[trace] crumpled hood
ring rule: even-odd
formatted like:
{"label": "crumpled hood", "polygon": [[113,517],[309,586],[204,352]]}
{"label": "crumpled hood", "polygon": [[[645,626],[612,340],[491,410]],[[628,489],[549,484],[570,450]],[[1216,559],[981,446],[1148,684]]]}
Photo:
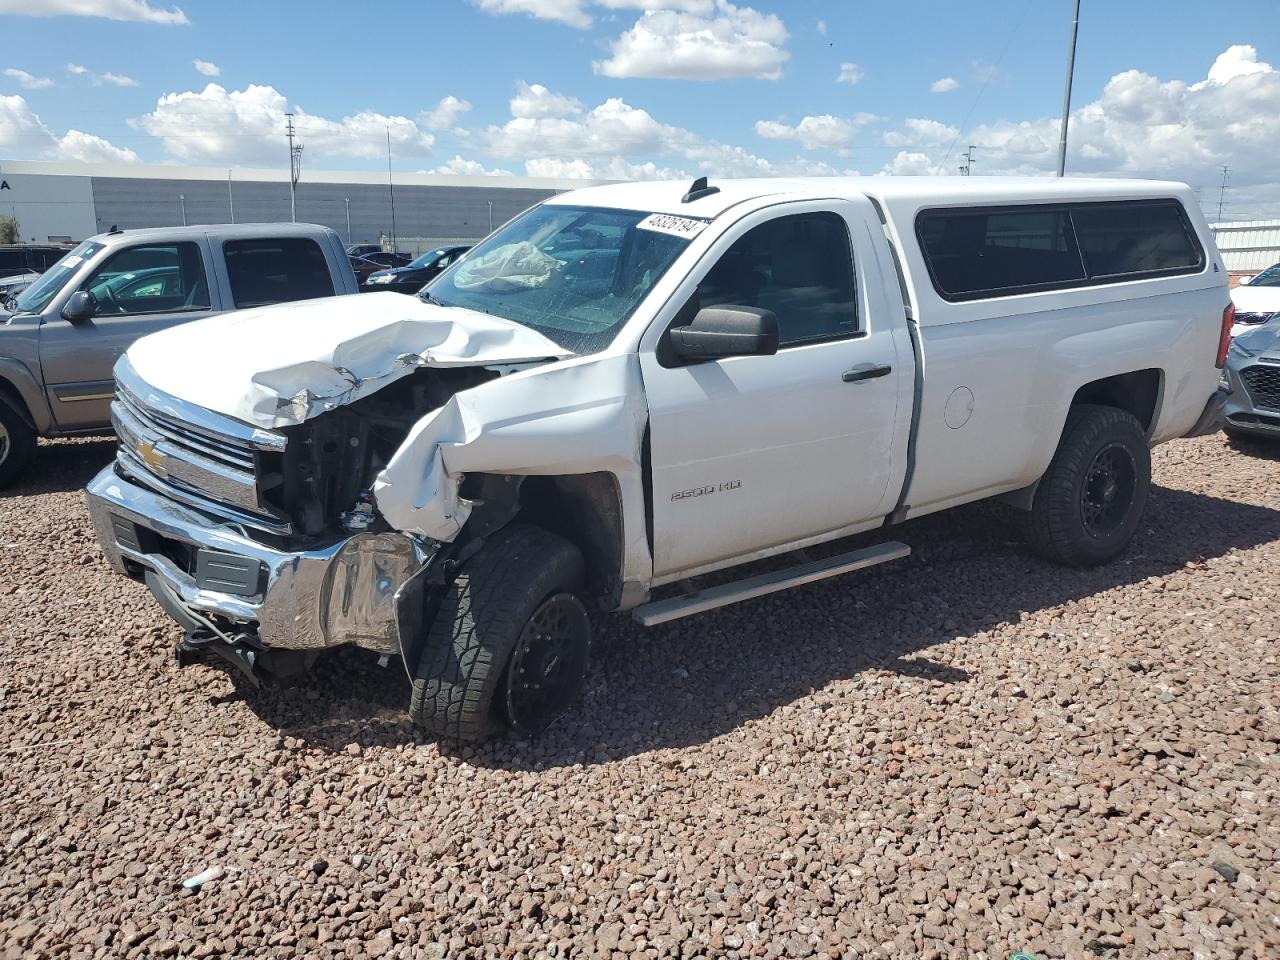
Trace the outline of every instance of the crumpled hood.
{"label": "crumpled hood", "polygon": [[164,330],[137,341],[127,352],[128,361],[139,378],[163,392],[218,413],[267,429],[296,424],[370,394],[422,366],[439,367],[516,363],[571,356],[570,352],[530,328],[503,319],[455,307],[440,307],[392,291],[303,301],[228,313]]}
{"label": "crumpled hood", "polygon": [[1229,359],[1232,355],[1249,360],[1261,357],[1280,361],[1280,317],[1262,324],[1252,325],[1237,324],[1234,329],[1229,354]]}

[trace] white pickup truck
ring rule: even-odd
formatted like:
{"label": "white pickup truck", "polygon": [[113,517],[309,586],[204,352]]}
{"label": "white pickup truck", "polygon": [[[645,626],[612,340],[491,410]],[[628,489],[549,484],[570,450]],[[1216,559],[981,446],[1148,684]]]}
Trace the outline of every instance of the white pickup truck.
{"label": "white pickup truck", "polygon": [[584,683],[595,611],[628,611],[648,625],[899,557],[909,549],[895,542],[699,586],[693,578],[999,494],[1027,512],[1030,544],[1045,558],[1072,565],[1100,564],[1122,552],[1139,524],[1150,484],[1150,446],[1217,428],[1225,396],[1218,383],[1229,336],[1227,275],[1189,188],[1175,183],[1048,179],[858,178],[609,185],[556,196],[501,228],[413,298],[383,293],[242,311],[157,333],[136,343],[116,367],[118,458],[87,489],[99,540],[117,571],[148,583],[163,608],[186,629],[179,660],[216,651],[251,676],[297,670],[323,649],[349,643],[401,659],[413,682],[411,716],[435,734],[469,740],[503,728],[536,731],[571,704]]}

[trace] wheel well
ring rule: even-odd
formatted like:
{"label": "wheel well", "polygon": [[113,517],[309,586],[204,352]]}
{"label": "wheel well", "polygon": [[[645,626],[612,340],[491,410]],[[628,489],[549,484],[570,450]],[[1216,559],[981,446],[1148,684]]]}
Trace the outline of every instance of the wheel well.
{"label": "wheel well", "polygon": [[15,386],[3,377],[0,377],[0,403],[4,403],[10,407],[34,430],[36,429],[33,417],[25,402]]}
{"label": "wheel well", "polygon": [[613,474],[598,472],[578,475],[524,477],[520,490],[520,516],[522,520],[538,525],[574,543],[583,553],[586,563],[588,591],[598,598],[605,609],[615,609],[621,601],[623,540],[621,492]]}
{"label": "wheel well", "polygon": [[1092,381],[1079,388],[1073,398],[1071,405],[1091,404],[1115,407],[1131,413],[1138,419],[1146,433],[1150,435],[1153,425],[1162,383],[1162,372],[1157,369],[1145,369]]}

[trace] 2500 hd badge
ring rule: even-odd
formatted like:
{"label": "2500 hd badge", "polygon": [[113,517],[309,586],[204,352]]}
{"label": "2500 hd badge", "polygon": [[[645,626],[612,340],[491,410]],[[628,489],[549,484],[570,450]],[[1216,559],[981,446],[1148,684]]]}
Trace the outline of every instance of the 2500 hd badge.
{"label": "2500 hd badge", "polygon": [[727,492],[739,489],[742,485],[741,480],[730,480],[716,484],[712,484],[673,493],[671,497],[672,502],[682,501],[713,494],[717,492]]}

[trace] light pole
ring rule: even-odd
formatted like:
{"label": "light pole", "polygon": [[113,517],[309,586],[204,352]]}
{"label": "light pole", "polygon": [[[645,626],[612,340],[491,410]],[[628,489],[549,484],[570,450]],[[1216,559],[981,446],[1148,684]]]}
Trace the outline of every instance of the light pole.
{"label": "light pole", "polygon": [[350,211],[350,197],[344,197],[344,201],[346,210],[347,237],[349,247],[352,242]]}
{"label": "light pole", "polygon": [[227,177],[229,205],[230,209],[230,223],[235,224],[234,203],[232,188],[232,170],[228,169]]}
{"label": "light pole", "polygon": [[185,207],[185,195],[180,194],[179,197],[181,208],[182,225],[187,227],[187,219]]}
{"label": "light pole", "polygon": [[1064,97],[1063,112],[1061,122],[1057,169],[1057,177],[1063,177],[1065,173],[1068,128],[1071,97],[1080,8],[1080,0],[1075,0],[1073,23],[1072,27]]}
{"label": "light pole", "polygon": [[489,228],[489,232],[492,233],[494,228],[493,215],[493,203],[491,199],[487,201],[488,208]]}
{"label": "light pole", "polygon": [[391,247],[393,252],[397,250],[396,236],[394,189],[392,175],[391,142],[390,138],[389,125],[386,128],[387,153],[388,167],[388,182],[390,195],[391,215]]}

